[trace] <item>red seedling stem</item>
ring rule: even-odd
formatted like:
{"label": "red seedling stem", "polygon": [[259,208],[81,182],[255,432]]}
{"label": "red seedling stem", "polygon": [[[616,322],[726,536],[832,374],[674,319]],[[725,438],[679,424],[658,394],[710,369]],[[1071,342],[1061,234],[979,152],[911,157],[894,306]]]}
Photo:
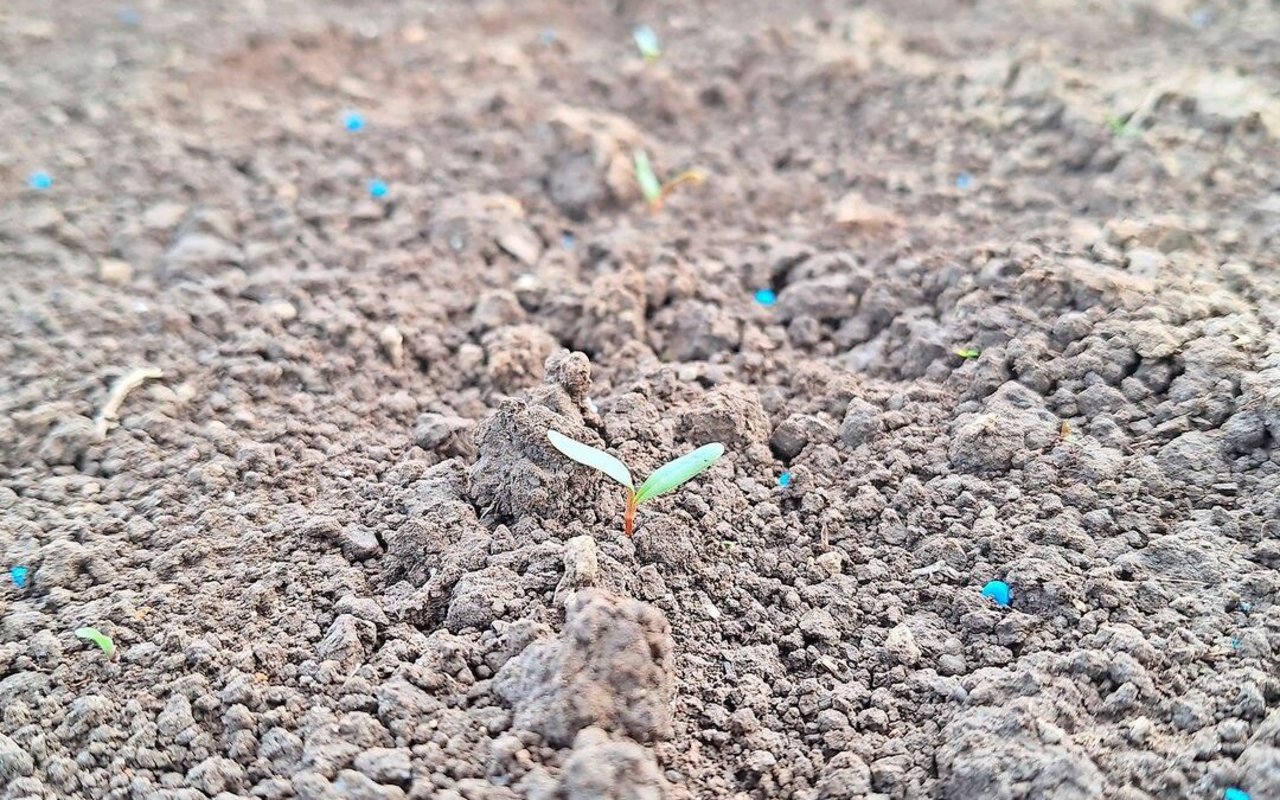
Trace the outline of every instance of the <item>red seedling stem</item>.
{"label": "red seedling stem", "polygon": [[627,501],[624,519],[624,528],[626,536],[630,539],[633,535],[634,520],[637,507],[636,496],[634,492],[629,489],[627,491]]}
{"label": "red seedling stem", "polygon": [[660,212],[666,200],[674,189],[685,182],[697,185],[705,182],[708,176],[700,169],[690,169],[681,173],[674,178],[662,185],[660,193],[654,198],[649,203],[651,213],[656,214]]}

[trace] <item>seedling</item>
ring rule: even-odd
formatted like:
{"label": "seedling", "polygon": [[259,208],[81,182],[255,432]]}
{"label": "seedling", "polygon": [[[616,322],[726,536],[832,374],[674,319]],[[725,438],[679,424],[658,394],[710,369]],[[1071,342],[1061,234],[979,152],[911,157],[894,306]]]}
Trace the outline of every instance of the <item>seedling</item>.
{"label": "seedling", "polygon": [[1106,124],[1109,130],[1117,137],[1131,137],[1138,136],[1140,132],[1133,118],[1125,120],[1116,115],[1108,115],[1106,118]]}
{"label": "seedling", "polygon": [[102,633],[98,629],[91,627],[83,627],[75,630],[75,635],[80,638],[88,640],[97,645],[104,653],[108,659],[114,659],[116,650],[113,640],[108,636]]}
{"label": "seedling", "polygon": [[705,445],[660,467],[651,474],[637,490],[627,467],[618,459],[603,451],[576,441],[551,429],[547,436],[553,447],[572,460],[601,472],[626,488],[627,498],[624,520],[624,530],[627,537],[633,536],[635,512],[641,504],[672,491],[707,469],[723,455],[725,447],[719,443]]}
{"label": "seedling", "polygon": [[665,200],[676,187],[684,183],[701,184],[705,182],[707,177],[705,172],[696,168],[683,171],[670,180],[664,183],[659,179],[654,171],[646,150],[636,150],[633,155],[636,178],[641,190],[653,213],[660,211]]}
{"label": "seedling", "polygon": [[966,347],[962,348],[955,348],[953,351],[954,354],[964,359],[969,360],[978,358],[981,354],[981,350],[974,347]]}
{"label": "seedling", "polygon": [[654,30],[647,25],[639,25],[633,29],[633,38],[638,49],[646,62],[653,63],[661,58],[662,50],[660,39]]}

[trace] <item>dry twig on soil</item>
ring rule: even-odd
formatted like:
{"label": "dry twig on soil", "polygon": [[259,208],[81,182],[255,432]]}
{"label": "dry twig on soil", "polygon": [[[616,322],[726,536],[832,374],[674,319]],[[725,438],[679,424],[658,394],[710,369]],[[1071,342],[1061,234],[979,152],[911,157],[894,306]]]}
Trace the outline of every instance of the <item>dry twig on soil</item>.
{"label": "dry twig on soil", "polygon": [[129,393],[147,380],[163,378],[163,372],[155,368],[137,368],[122,376],[114,383],[106,401],[94,421],[95,432],[99,440],[105,439],[109,423],[116,419],[120,408]]}

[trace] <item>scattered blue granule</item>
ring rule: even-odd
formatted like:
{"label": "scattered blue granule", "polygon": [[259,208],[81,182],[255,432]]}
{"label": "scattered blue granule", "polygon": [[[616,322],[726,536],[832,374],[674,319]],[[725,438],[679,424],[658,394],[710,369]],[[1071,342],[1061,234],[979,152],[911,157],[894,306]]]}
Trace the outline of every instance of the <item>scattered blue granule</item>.
{"label": "scattered blue granule", "polygon": [[14,566],[10,568],[10,577],[14,584],[18,589],[22,589],[26,587],[29,573],[29,568],[25,566]]}
{"label": "scattered blue granule", "polygon": [[375,179],[370,181],[368,185],[369,195],[376,200],[384,197],[388,194],[388,186],[384,181]]}
{"label": "scattered blue granule", "polygon": [[981,594],[992,599],[1000,606],[1008,606],[1010,603],[1010,588],[1008,584],[1002,581],[990,581],[981,589]]}
{"label": "scattered blue granule", "polygon": [[968,190],[973,185],[973,176],[968,171],[962,172],[957,176],[955,183],[956,188],[961,191]]}
{"label": "scattered blue granule", "polygon": [[31,174],[28,179],[28,184],[30,188],[40,191],[48,189],[53,185],[53,179],[47,172],[41,171],[36,171]]}
{"label": "scattered blue granule", "polygon": [[793,476],[789,471],[785,471],[779,476],[778,480],[779,486],[786,489],[792,482]]}
{"label": "scattered blue granule", "polygon": [[775,304],[777,298],[774,290],[767,288],[763,288],[756,291],[754,296],[756,301],[760,304],[766,306],[771,306]]}
{"label": "scattered blue granule", "polygon": [[365,120],[362,114],[356,111],[346,111],[343,116],[343,123],[346,130],[353,132],[361,131],[365,126]]}
{"label": "scattered blue granule", "polygon": [[1223,800],[1251,800],[1251,795],[1247,792],[1236,787],[1230,787],[1225,790],[1223,796]]}

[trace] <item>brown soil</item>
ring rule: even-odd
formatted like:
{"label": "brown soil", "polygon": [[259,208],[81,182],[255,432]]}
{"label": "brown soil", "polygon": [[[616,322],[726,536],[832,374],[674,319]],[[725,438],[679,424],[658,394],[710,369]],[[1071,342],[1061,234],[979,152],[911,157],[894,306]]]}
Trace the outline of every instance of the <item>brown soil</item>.
{"label": "brown soil", "polygon": [[[1269,0],[967,3],[320,2],[229,0],[176,3],[9,0],[0,16],[0,556],[31,574],[0,589],[0,798],[853,798],[1219,798],[1228,786],[1280,799],[1280,132],[1280,15]],[[549,427],[610,449],[641,475],[695,445],[722,440],[729,454],[686,488],[641,509],[634,540],[621,536],[622,493],[547,446]],[[648,213],[630,171],[639,146],[665,177],[695,166],[711,176]],[[654,26],[667,46],[660,62],[644,64],[630,39],[637,21]],[[117,419],[100,415],[117,381],[138,368],[161,371],[123,396]],[[115,637],[114,662],[72,633],[86,624]],[[980,594],[990,579],[1012,586],[1011,608]],[[362,112],[365,129],[345,130],[344,111]],[[39,169],[54,179],[43,192],[25,183]]]}

